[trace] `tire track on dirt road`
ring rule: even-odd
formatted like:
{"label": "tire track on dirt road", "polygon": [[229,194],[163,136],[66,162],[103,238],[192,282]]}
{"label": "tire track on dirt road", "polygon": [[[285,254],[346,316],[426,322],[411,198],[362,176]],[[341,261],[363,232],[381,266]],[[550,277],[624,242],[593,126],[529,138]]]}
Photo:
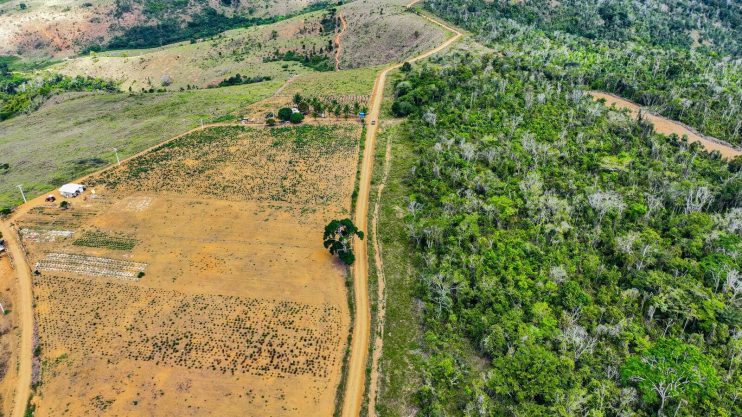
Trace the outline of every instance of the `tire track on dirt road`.
{"label": "tire track on dirt road", "polygon": [[342,35],[346,32],[347,28],[347,21],[343,13],[339,11],[338,16],[341,23],[341,31],[337,33],[335,37],[334,42],[336,48],[335,57],[335,70],[338,71],[340,70],[340,58],[342,45],[341,38],[342,40]]}
{"label": "tire track on dirt road", "polygon": [[[366,369],[368,357],[370,334],[370,310],[368,286],[368,262],[367,241],[356,239],[354,243],[357,257],[353,267],[353,279],[356,315],[352,335],[351,348],[347,371],[347,377],[342,408],[342,417],[359,417],[365,393]],[[375,81],[371,98],[370,112],[367,117],[367,130],[359,183],[359,190],[354,222],[360,230],[368,230],[368,217],[370,186],[372,177],[379,116],[384,95],[384,89],[387,76],[391,71],[402,66],[401,62],[381,70]],[[464,35],[454,28],[436,19],[426,16],[420,16],[454,34],[439,46],[409,60],[411,63],[424,59],[445,49]],[[406,6],[409,10],[421,0],[414,0]]]}

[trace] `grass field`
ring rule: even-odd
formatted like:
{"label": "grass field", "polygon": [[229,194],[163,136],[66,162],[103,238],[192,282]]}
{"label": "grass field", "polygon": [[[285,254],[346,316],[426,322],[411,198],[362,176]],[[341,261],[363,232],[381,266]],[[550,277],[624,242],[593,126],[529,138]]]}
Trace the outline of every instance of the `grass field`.
{"label": "grass field", "polygon": [[97,193],[69,200],[71,207],[63,211],[57,204],[33,208],[17,220],[32,261],[41,274],[34,280],[35,314],[38,321],[42,367],[41,384],[37,390],[37,417],[90,415],[169,416],[245,415],[299,416],[332,414],[349,324],[344,268],[322,248],[321,232],[328,219],[349,215],[361,129],[357,124],[277,128],[218,127],[187,135],[90,180]]}
{"label": "grass field", "polygon": [[121,82],[121,89],[137,91],[162,88],[164,76],[169,80],[167,89],[178,89],[189,85],[203,87],[217,84],[221,81],[238,73],[248,77],[269,76],[275,79],[284,80],[293,75],[312,71],[296,62],[264,62],[264,59],[272,57],[276,52],[294,51],[300,53],[319,52],[323,49],[328,57],[332,54],[326,50],[333,36],[333,32],[323,32],[320,22],[327,12],[319,11],[285,20],[274,24],[227,31],[212,39],[194,43],[184,42],[153,49],[113,51],[70,59],[49,68],[49,72],[57,72],[69,75],[84,75],[113,80]]}
{"label": "grass field", "polygon": [[123,158],[197,126],[201,120],[208,122],[229,114],[240,115],[242,109],[257,101],[267,98],[281,85],[280,80],[256,84],[216,89],[181,92],[131,95],[126,94],[78,95],[57,99],[43,106],[41,110],[0,123],[0,163],[10,163],[10,170],[4,174],[0,170],[0,208],[15,205],[22,201],[15,185],[22,184],[29,195],[37,195],[86,173],[96,170],[115,161],[113,147],[119,148],[119,155]]}

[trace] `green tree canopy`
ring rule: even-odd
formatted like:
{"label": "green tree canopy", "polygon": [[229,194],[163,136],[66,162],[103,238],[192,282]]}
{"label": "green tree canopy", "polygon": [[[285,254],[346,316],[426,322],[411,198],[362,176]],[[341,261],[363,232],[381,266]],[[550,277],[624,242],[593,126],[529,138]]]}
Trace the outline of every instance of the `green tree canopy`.
{"label": "green tree canopy", "polygon": [[624,381],[636,384],[645,402],[658,405],[658,415],[662,416],[665,407],[671,399],[679,404],[686,403],[694,403],[716,396],[716,388],[719,382],[715,369],[707,357],[695,346],[687,344],[673,338],[658,340],[653,346],[640,356],[633,356],[629,358],[622,369],[622,376]]}
{"label": "green tree canopy", "polygon": [[324,243],[324,247],[329,250],[331,254],[336,255],[347,265],[352,265],[356,259],[352,247],[352,240],[354,236],[358,236],[362,240],[365,234],[355,226],[351,219],[346,218],[341,220],[333,220],[326,226],[323,237]]}

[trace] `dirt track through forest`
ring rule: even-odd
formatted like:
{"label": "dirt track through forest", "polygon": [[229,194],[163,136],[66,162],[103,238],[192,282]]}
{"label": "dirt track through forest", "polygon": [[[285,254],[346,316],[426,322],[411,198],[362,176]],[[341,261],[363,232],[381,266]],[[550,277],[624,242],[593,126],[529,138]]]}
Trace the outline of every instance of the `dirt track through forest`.
{"label": "dirt track through forest", "polygon": [[592,91],[588,93],[596,100],[605,99],[607,106],[615,105],[619,109],[628,109],[635,118],[639,117],[640,112],[643,117],[654,125],[656,132],[666,135],[676,134],[681,137],[687,135],[689,143],[695,142],[699,142],[709,151],[719,151],[723,158],[732,159],[742,154],[741,150],[736,148],[729,144],[718,139],[706,136],[698,132],[682,123],[654,114],[646,109],[635,103],[610,93],[596,91]]}
{"label": "dirt track through forest", "polygon": [[342,12],[337,13],[341,23],[341,31],[337,33],[334,41],[336,49],[335,54],[335,70],[338,71],[340,70],[340,60],[342,45],[342,35],[346,32],[347,28],[347,21],[345,17]]}
{"label": "dirt track through forest", "polygon": [[[342,417],[356,417],[360,415],[365,392],[366,372],[370,335],[370,311],[368,285],[368,261],[367,242],[356,239],[355,246],[357,258],[353,268],[353,277],[355,301],[355,316],[350,356],[348,364],[346,384],[342,412]],[[378,128],[378,121],[384,96],[384,89],[387,75],[403,64],[395,64],[384,69],[379,73],[375,81],[371,99],[370,111],[367,117],[367,130],[363,157],[360,174],[359,190],[354,221],[360,230],[368,230],[369,195],[374,163],[375,147]],[[410,63],[422,60],[443,50],[462,37],[462,33],[440,21],[426,16],[422,17],[454,34],[439,46],[409,60]],[[421,0],[414,0],[405,7],[410,8]]]}

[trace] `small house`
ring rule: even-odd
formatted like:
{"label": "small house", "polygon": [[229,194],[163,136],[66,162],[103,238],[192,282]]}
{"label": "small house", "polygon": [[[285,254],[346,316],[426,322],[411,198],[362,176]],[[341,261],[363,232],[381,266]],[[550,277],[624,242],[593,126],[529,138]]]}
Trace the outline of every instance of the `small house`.
{"label": "small house", "polygon": [[84,192],[85,188],[84,186],[79,184],[70,183],[64,185],[59,189],[60,193],[63,197],[69,198],[73,198],[78,196]]}

